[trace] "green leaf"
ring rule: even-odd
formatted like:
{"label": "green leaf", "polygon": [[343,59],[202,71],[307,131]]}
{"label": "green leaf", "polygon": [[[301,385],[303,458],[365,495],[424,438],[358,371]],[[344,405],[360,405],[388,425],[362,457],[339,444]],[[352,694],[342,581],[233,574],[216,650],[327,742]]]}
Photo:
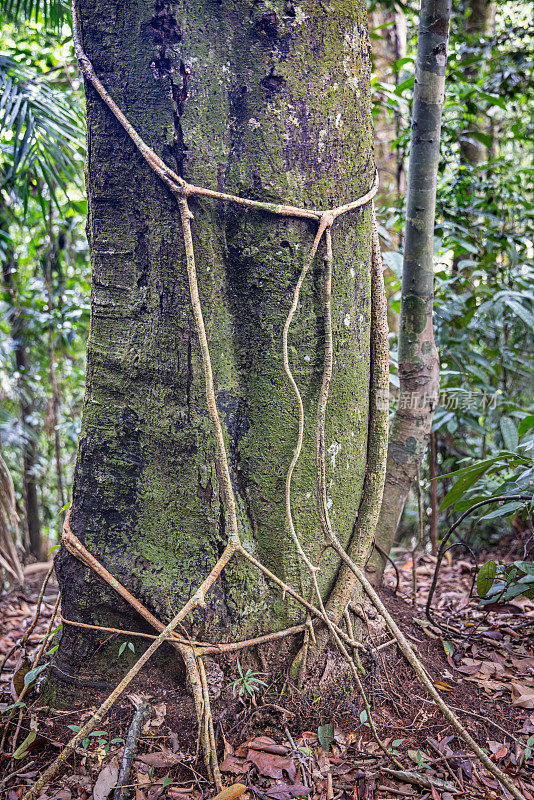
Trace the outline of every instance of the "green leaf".
{"label": "green leaf", "polygon": [[72,724],[67,726],[69,729],[77,733],[78,732],[81,730],[81,726]]}
{"label": "green leaf", "polygon": [[37,678],[41,672],[47,668],[48,664],[44,664],[30,670],[25,674],[24,679],[24,686],[27,687],[31,685]]}
{"label": "green leaf", "polygon": [[396,739],[391,743],[391,747],[396,748],[397,748],[403,743],[405,739],[403,738],[399,739]]}
{"label": "green leaf", "polygon": [[534,415],[528,415],[522,419],[518,426],[518,434],[520,438],[527,432],[534,427]]}
{"label": "green leaf", "polygon": [[530,562],[522,561],[516,561],[513,565],[523,572],[528,575],[534,576],[534,564]]}
{"label": "green leaf", "polygon": [[518,445],[519,440],[518,431],[513,421],[509,417],[503,416],[500,420],[500,428],[506,448],[511,451],[515,451]]}
{"label": "green leaf", "polygon": [[118,655],[121,656],[123,653],[126,647],[127,643],[125,642],[123,642],[120,646],[118,651]]}
{"label": "green leaf", "polygon": [[480,567],[477,577],[477,590],[480,597],[486,597],[486,596],[493,585],[497,572],[497,563],[491,559]]}
{"label": "green leaf", "polygon": [[442,511],[453,505],[464,496],[468,489],[486,472],[490,465],[482,463],[470,469],[472,470],[467,472],[458,479],[442,500],[439,510]]}
{"label": "green leaf", "polygon": [[29,734],[14,752],[12,756],[13,759],[18,760],[22,759],[26,754],[29,747],[35,739],[37,735],[37,730],[31,730]]}
{"label": "green leaf", "polygon": [[488,520],[504,516],[510,516],[512,513],[525,506],[525,503],[518,501],[512,501],[504,504],[493,511],[480,517],[480,521],[484,520]]}
{"label": "green leaf", "polygon": [[163,784],[163,788],[165,788],[172,785],[173,781],[174,780],[170,777],[168,776],[164,779]]}
{"label": "green leaf", "polygon": [[481,131],[471,131],[471,135],[487,147],[488,149],[492,147],[493,141],[493,137],[490,135]]}
{"label": "green leaf", "polygon": [[334,722],[327,724],[323,726],[318,726],[318,736],[319,742],[325,751],[329,751],[331,745],[334,740]]}
{"label": "green leaf", "polygon": [[442,640],[442,642],[445,652],[448,656],[452,656],[454,653],[454,646],[452,642],[446,640]]}

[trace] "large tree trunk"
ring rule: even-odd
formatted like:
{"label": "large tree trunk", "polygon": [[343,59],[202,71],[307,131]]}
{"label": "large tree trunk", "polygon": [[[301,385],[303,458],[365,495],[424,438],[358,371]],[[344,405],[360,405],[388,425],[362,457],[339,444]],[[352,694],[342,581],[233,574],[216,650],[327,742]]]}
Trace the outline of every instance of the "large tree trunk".
{"label": "large tree trunk", "polygon": [[[176,200],[151,170],[91,86],[87,86],[89,234],[93,270],[92,319],[88,350],[87,389],[73,494],[72,529],[88,549],[159,618],[166,621],[188,599],[219,556],[227,538],[213,431],[207,410],[200,354],[190,303],[184,249]],[[362,195],[373,181],[369,46],[363,0],[348,4],[335,0],[327,8],[319,1],[271,4],[204,0],[184,6],[105,0],[80,3],[84,46],[106,88],[148,144],[190,182],[243,196],[322,209]],[[201,300],[208,334],[218,409],[224,428],[242,541],[268,568],[306,595],[310,579],[298,559],[284,520],[284,484],[297,436],[297,407],[282,366],[282,331],[296,282],[317,224],[248,211],[210,200],[190,200]],[[333,228],[334,264],[333,299],[334,369],[327,415],[328,499],[339,538],[347,544],[360,501],[366,464],[370,346],[370,207],[342,216]],[[312,561],[322,542],[315,490],[315,424],[323,361],[322,253],[317,255],[290,333],[290,363],[306,406],[304,450],[294,474],[292,501],[296,528]],[[193,613],[191,633],[214,641],[236,639],[303,620],[303,609],[268,585],[240,559],[229,565],[207,598],[207,609]],[[141,629],[141,620],[103,583],[64,550],[56,561],[67,619]],[[101,646],[99,636],[65,624],[52,681],[96,680],[124,671],[113,645]],[[324,559],[319,581],[326,597],[333,584],[340,564],[332,554]]]}
{"label": "large tree trunk", "polygon": [[439,394],[439,360],[433,336],[433,294],[434,276],[433,253],[437,171],[439,161],[441,118],[444,90],[451,0],[422,0],[419,25],[413,106],[406,219],[406,236],[403,266],[399,345],[399,371],[400,389],[397,407],[390,430],[385,490],[375,538],[380,548],[375,550],[367,566],[370,577],[376,584],[380,583],[386,562],[381,551],[389,553],[405,502],[424,455]]}

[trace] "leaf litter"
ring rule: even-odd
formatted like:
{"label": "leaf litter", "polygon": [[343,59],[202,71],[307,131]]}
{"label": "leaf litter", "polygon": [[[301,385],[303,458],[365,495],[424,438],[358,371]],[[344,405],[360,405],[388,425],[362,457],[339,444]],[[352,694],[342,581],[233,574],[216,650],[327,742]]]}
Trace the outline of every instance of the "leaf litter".
{"label": "leaf litter", "polygon": [[[417,688],[372,608],[361,608],[372,654],[365,661],[365,682],[376,721],[389,751],[403,762],[404,771],[395,770],[370,736],[357,695],[342,689],[322,705],[308,692],[262,697],[257,708],[240,708],[230,736],[219,726],[220,765],[225,787],[216,800],[368,800],[393,800],[397,798],[496,800],[507,795],[453,734],[427,697],[417,697]],[[401,570],[399,597],[385,590],[387,601],[426,664],[436,686],[452,705],[481,717],[463,718],[497,763],[515,777],[528,800],[534,800],[534,656],[532,645],[534,602],[520,597],[502,607],[479,609],[469,594],[472,578],[470,563],[444,564],[434,602],[434,618],[449,629],[447,634],[428,624],[423,612],[435,560],[423,555],[417,564],[418,592],[415,606],[410,605],[412,564],[407,559]],[[132,709],[148,698],[157,712],[143,727],[130,778],[130,797],[136,800],[212,800],[215,795],[192,748],[185,747],[173,716],[173,699],[167,691],[158,696],[137,691],[124,699],[121,714],[104,722],[106,729],[74,754],[69,767],[41,795],[39,800],[106,800],[113,795]],[[81,725],[94,707],[61,713],[39,708],[38,691],[28,698],[36,728],[30,729],[30,718],[24,709],[19,745],[30,738],[22,758],[15,760],[9,748],[0,757],[0,786],[8,800],[19,800],[70,736],[68,724]],[[16,701],[36,648],[44,635],[55,601],[52,584],[44,601],[41,616],[24,653],[12,652],[0,680],[2,712]],[[3,595],[0,610],[3,634],[0,644],[0,659],[5,657],[22,636],[33,615],[38,586],[30,594],[14,591]],[[342,664],[331,652],[324,670],[335,674]],[[487,723],[491,718],[502,730]]]}

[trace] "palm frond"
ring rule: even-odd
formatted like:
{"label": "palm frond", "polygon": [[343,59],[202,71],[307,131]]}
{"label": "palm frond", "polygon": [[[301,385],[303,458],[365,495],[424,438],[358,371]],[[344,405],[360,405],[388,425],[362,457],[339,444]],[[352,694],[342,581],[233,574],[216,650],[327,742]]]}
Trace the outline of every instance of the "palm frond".
{"label": "palm frond", "polygon": [[0,0],[0,13],[4,16],[7,21],[18,23],[24,20],[37,20],[42,19],[46,26],[56,30],[60,29],[62,24],[69,16],[69,5],[61,0]]}
{"label": "palm frond", "polygon": [[56,187],[64,187],[67,180],[78,179],[83,161],[84,139],[84,122],[79,103],[74,92],[52,88],[46,81],[46,77],[34,70],[17,62],[11,55],[1,54],[0,59],[0,188],[7,186],[15,189],[26,205],[29,193],[38,195],[45,184],[52,196]]}

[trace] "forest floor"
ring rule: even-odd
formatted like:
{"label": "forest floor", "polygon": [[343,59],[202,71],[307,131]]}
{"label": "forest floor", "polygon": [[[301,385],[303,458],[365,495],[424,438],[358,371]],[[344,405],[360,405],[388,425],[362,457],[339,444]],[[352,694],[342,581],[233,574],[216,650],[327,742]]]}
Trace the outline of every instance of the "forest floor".
{"label": "forest floor", "polygon": [[[403,765],[403,774],[395,775],[388,770],[400,770],[381,751],[371,735],[362,704],[336,653],[331,652],[305,689],[273,684],[247,704],[234,698],[230,684],[219,688],[220,696],[213,706],[223,785],[231,788],[221,800],[231,800],[241,794],[244,800],[397,800],[404,798],[428,798],[434,800],[507,798],[511,797],[480,764],[430,700],[371,607],[364,606],[363,634],[371,647],[362,659],[366,670],[363,680],[378,731],[390,752]],[[470,593],[473,576],[472,563],[444,561],[433,605],[434,621],[449,628],[446,634],[428,623],[424,609],[436,561],[428,555],[417,559],[417,602],[412,602],[412,564],[409,554],[400,555],[398,591],[393,593],[394,573],[389,572],[381,595],[425,665],[436,687],[480,744],[514,781],[528,800],[534,800],[534,601],[521,597],[503,605],[480,609]],[[195,755],[192,716],[185,732],[183,708],[192,705],[181,689],[145,684],[119,701],[106,720],[102,731],[95,733],[68,760],[51,784],[41,791],[41,800],[103,799],[113,796],[124,744],[135,707],[147,698],[156,711],[144,725],[136,750],[128,787],[134,800],[204,800],[216,795]],[[97,708],[89,694],[86,707],[59,713],[39,705],[38,686],[28,697],[29,710],[16,711],[0,757],[0,794],[10,800],[20,800],[72,736],[73,727],[83,725]],[[58,589],[52,581],[47,589],[38,622],[27,643],[26,662],[16,648],[7,660],[0,678],[0,729],[4,729],[11,705],[24,684],[24,675],[48,629]],[[0,664],[28,627],[34,615],[42,573],[32,573],[25,588],[2,594],[0,601]]]}

